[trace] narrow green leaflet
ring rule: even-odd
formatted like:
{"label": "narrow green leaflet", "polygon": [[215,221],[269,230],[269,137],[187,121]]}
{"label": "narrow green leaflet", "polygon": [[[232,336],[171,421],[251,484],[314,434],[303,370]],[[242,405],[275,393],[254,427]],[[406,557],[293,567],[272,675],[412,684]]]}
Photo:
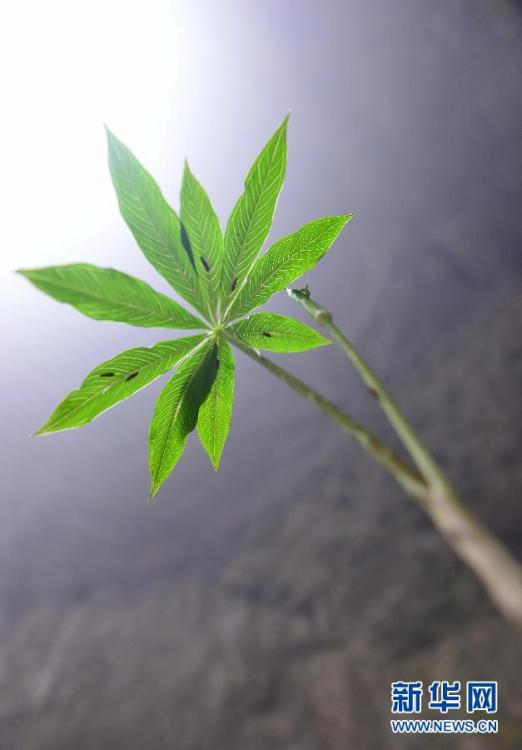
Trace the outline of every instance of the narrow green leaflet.
{"label": "narrow green leaflet", "polygon": [[260,153],[249,171],[245,181],[245,191],[240,197],[231,214],[226,228],[224,240],[225,250],[222,283],[225,299],[230,298],[240,287],[246,275],[262,246],[270,229],[278,197],[284,181],[287,157],[286,133],[288,116]]}
{"label": "narrow green leaflet", "polygon": [[156,403],[149,434],[149,464],[151,476],[151,498],[155,495],[176,464],[184,449],[188,435],[196,426],[199,408],[209,392],[216,373],[215,362],[215,342],[209,341],[206,345],[195,351],[193,355],[186,359],[162,391]]}
{"label": "narrow green leaflet", "polygon": [[198,291],[197,274],[182,241],[180,221],[174,211],[165,200],[156,182],[133,155],[111,132],[107,131],[109,154],[109,165],[121,212],[143,253],[156,270],[169,282],[174,289],[200,313],[205,314],[205,307],[201,303]]}
{"label": "narrow green leaflet", "polygon": [[330,344],[331,342],[309,326],[303,323],[282,315],[262,312],[254,314],[248,318],[239,321],[230,327],[231,332],[245,343],[256,349],[265,350],[282,353],[300,352]]}
{"label": "narrow green leaflet", "polygon": [[161,342],[149,348],[137,348],[126,351],[104,362],[91,371],[79,388],[71,392],[57,408],[46,423],[35,433],[39,435],[79,427],[91,421],[99,415],[119,402],[129,397],[170,369],[204,340],[204,335],[198,335],[171,341]]}
{"label": "narrow green leaflet", "polygon": [[203,297],[207,302],[210,312],[215,311],[220,290],[222,261],[223,257],[223,239],[218,219],[204,189],[191,172],[187,162],[185,164],[181,191],[180,212],[180,218],[189,240],[193,258],[198,272],[199,284]]}
{"label": "narrow green leaflet", "polygon": [[38,288],[60,302],[68,303],[84,314],[98,320],[109,320],[123,322],[142,327],[160,327],[190,329],[200,329],[204,327],[203,323],[172,299],[156,291],[143,281],[114,269],[102,268],[89,264],[78,263],[67,265],[18,271]]}
{"label": "narrow green leaflet", "polygon": [[295,233],[281,239],[271,246],[267,252],[256,261],[246,281],[227,316],[229,320],[241,317],[252,309],[265,303],[273,294],[282,290],[316,264],[331,246],[346,223],[353,217],[352,213],[346,215],[320,218],[303,226]]}
{"label": "narrow green leaflet", "polygon": [[198,434],[202,445],[209,457],[215,470],[218,470],[220,459],[230,428],[232,413],[234,393],[234,373],[235,367],[233,353],[225,340],[220,338],[216,353],[215,360],[216,374],[209,393],[200,408],[197,424]]}

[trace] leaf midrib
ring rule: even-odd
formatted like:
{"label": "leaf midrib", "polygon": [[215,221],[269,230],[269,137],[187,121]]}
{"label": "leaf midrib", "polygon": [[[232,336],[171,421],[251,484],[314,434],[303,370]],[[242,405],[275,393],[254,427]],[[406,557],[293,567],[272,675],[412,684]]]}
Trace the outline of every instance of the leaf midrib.
{"label": "leaf midrib", "polygon": [[[217,417],[217,403],[220,398],[219,389],[217,386],[217,379],[219,373],[216,376],[216,384],[215,395],[213,399],[212,408],[212,463],[214,463],[216,456],[217,434],[217,427],[219,421]],[[221,352],[217,355],[222,359]],[[212,388],[211,391],[212,394]]]}
{"label": "leaf midrib", "polygon": [[[160,243],[164,250],[164,257],[174,260],[174,270],[179,273],[188,285],[189,292],[193,295],[194,299],[198,300],[198,290],[194,288],[181,263],[178,259],[176,253],[172,252],[168,239],[155,223],[147,205],[142,197],[141,192],[138,192],[138,199],[143,208],[149,222],[155,232],[160,239]],[[167,211],[176,216],[176,220],[180,223],[179,219],[172,208],[164,198],[159,187],[153,178],[151,178],[159,194],[160,200],[164,205]],[[175,290],[174,285],[169,281]],[[198,311],[204,315],[203,311]]]}
{"label": "leaf midrib", "polygon": [[[116,298],[102,296],[90,291],[86,292],[85,288],[79,288],[72,284],[68,285],[64,283],[59,283],[54,280],[48,281],[46,277],[45,278],[33,276],[38,280],[59,288],[67,291],[71,290],[98,301],[107,302],[114,304],[117,304],[125,309],[132,309],[148,313],[161,312],[164,314],[161,310],[155,310],[151,308],[140,307],[139,305],[133,304],[126,301],[122,301]],[[160,294],[152,290],[155,295]],[[171,317],[168,313],[166,317]],[[165,298],[171,301],[168,297]],[[174,320],[173,315],[171,320]],[[182,306],[179,307],[183,310]]]}
{"label": "leaf midrib", "polygon": [[[267,176],[270,170],[270,167],[266,173],[262,188],[260,192],[259,197],[255,204],[254,210],[250,218],[240,246],[240,252],[237,253],[235,261],[232,267],[233,269],[233,273],[229,275],[234,279],[234,271],[237,274],[238,261],[244,249],[246,243],[244,238],[248,233],[253,222],[258,213],[262,197],[266,190]],[[254,258],[250,266],[246,271],[237,291],[232,295],[228,304],[228,310],[227,311],[231,309],[236,300],[239,296],[247,281],[250,272],[257,258]],[[247,195],[248,185],[245,183],[245,190],[240,199],[241,200]],[[258,254],[262,248],[262,244],[258,251]],[[226,256],[226,248],[225,250],[225,258]]]}
{"label": "leaf midrib", "polygon": [[[268,329],[271,340],[285,339],[289,339],[303,341],[309,341],[313,338],[310,334],[300,333],[283,333]],[[263,337],[263,331],[250,331],[248,335]],[[233,330],[233,333],[241,339],[246,341],[244,333],[238,332],[237,330]],[[234,329],[234,325],[230,327]]]}
{"label": "leaf midrib", "polygon": [[[249,299],[252,299],[269,283],[270,279],[286,264],[296,259],[295,246],[292,250],[293,254],[285,258],[277,265],[271,268],[269,275],[264,277],[259,284],[252,292],[249,296]],[[308,248],[322,238],[326,232],[322,232],[319,237],[315,237],[304,245],[299,247],[299,252],[308,250]],[[248,287],[248,280],[253,278],[250,274],[246,279],[241,291]],[[248,299],[240,308],[237,317],[239,317],[244,313],[243,308],[244,304],[248,304]],[[270,250],[259,259],[260,262],[268,257]],[[233,313],[232,308],[230,313]],[[254,308],[257,304],[253,306]]]}
{"label": "leaf midrib", "polygon": [[[113,388],[122,383],[121,379],[109,383],[104,391],[99,391],[95,393],[85,401],[68,413],[61,419],[54,424],[60,425],[64,420],[78,413],[85,406],[90,403],[98,397],[107,393]],[[156,361],[147,363],[138,369],[139,376],[150,367],[157,366],[163,360],[168,359],[168,356],[172,356],[172,354],[163,356],[156,354]],[[196,343],[194,347],[190,348],[183,356],[173,362],[172,367],[178,366],[200,346],[205,342],[200,341]],[[133,391],[132,395],[148,385],[152,382],[152,379],[139,388]],[[157,377],[167,373],[170,368],[168,368],[164,371],[159,373]],[[99,416],[113,405],[111,405],[95,416]],[[84,381],[76,391],[79,392],[85,384]],[[106,369],[106,365],[100,365],[100,369]],[[124,376],[130,374],[122,372],[120,376]],[[130,372],[137,371],[134,367]]]}
{"label": "leaf midrib", "polygon": [[[184,385],[179,399],[168,427],[168,438],[163,441],[163,445],[161,451],[161,457],[158,466],[158,474],[163,474],[163,465],[167,443],[170,444],[174,423],[178,415],[184,398],[190,385],[191,385],[200,368],[208,355],[208,350],[194,369],[191,375]],[[192,354],[194,354],[194,350],[192,350]]]}
{"label": "leaf midrib", "polygon": [[[121,373],[117,380],[110,382],[105,389],[98,391],[75,408],[67,413],[64,417],[54,424],[58,425],[67,419],[76,414],[87,405],[100,396],[103,396],[122,383],[121,377],[130,374],[128,373]],[[140,375],[149,367],[156,366],[163,360],[159,355],[154,363],[150,362],[138,369],[138,375]],[[140,387],[144,387],[153,381],[149,381]],[[79,392],[85,384],[83,384],[76,390]],[[130,373],[136,371],[135,367]],[[164,374],[159,372],[158,376]],[[136,393],[140,388],[133,392]]]}

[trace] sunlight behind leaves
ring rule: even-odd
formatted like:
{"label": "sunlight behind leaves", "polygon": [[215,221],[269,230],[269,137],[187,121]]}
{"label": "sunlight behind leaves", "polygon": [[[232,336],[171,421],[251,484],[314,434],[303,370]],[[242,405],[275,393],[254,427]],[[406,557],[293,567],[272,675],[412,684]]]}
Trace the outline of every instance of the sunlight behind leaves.
{"label": "sunlight behind leaves", "polygon": [[103,123],[107,122],[138,148],[157,139],[157,130],[173,117],[173,98],[187,102],[181,67],[183,36],[182,16],[171,2],[159,0],[148,3],[119,0],[92,0],[88,4],[56,0],[45,3],[31,0],[14,3],[8,3],[0,13],[0,63],[5,75],[3,98],[5,105],[0,146],[3,169],[2,205],[5,209],[4,243],[0,257],[3,271],[39,264],[45,259],[54,263],[82,257],[86,247],[100,257],[106,253],[109,226],[114,224],[114,200],[106,165]]}

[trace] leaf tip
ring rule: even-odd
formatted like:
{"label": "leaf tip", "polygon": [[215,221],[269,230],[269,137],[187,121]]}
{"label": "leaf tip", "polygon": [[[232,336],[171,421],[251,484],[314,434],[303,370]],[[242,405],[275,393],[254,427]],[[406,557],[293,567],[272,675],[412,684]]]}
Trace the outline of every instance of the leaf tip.
{"label": "leaf tip", "polygon": [[317,334],[319,338],[318,337],[317,343],[317,347],[324,346],[330,346],[331,342],[331,340],[326,338],[326,336],[321,336],[321,334],[316,332]]}
{"label": "leaf tip", "polygon": [[291,113],[290,109],[275,132],[273,138],[282,138],[286,144],[287,135],[288,123]]}
{"label": "leaf tip", "polygon": [[119,154],[123,148],[123,144],[119,140],[106,124],[104,122],[104,128],[106,136],[107,142],[108,152],[110,160],[117,159]]}
{"label": "leaf tip", "polygon": [[106,137],[109,144],[109,145],[116,140],[115,136],[106,123],[103,123],[103,125]]}
{"label": "leaf tip", "polygon": [[347,223],[349,223],[355,216],[357,212],[353,211],[354,212],[350,212],[336,216],[330,217],[334,222],[338,235],[343,230]]}

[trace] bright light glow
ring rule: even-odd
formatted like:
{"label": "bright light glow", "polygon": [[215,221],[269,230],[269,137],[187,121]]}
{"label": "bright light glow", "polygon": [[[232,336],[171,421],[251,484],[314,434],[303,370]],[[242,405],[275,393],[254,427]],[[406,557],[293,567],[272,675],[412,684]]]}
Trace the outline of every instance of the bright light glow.
{"label": "bright light glow", "polygon": [[0,147],[2,216],[1,265],[4,270],[78,260],[99,262],[109,256],[106,224],[115,217],[115,204],[105,159],[104,121],[138,152],[172,121],[174,99],[186,102],[185,84],[181,74],[182,16],[170,0],[90,0],[86,3],[73,0],[15,0],[3,4],[0,13],[0,64],[5,80],[2,87],[2,114]]}

